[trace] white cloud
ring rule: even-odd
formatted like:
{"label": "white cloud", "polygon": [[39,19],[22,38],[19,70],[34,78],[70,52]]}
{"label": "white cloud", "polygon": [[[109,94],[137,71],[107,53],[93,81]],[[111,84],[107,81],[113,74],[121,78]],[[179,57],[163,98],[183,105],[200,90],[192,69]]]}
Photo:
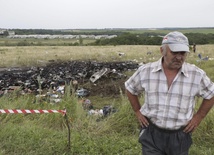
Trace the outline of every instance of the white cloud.
{"label": "white cloud", "polygon": [[0,0],[1,7],[0,12],[0,28],[51,28],[61,29],[68,28],[66,29],[79,28],[146,28],[169,27],[214,27],[214,21],[212,16],[214,13],[214,0],[182,0],[178,1],[172,0],[167,0],[163,1],[157,0],[35,0]]}

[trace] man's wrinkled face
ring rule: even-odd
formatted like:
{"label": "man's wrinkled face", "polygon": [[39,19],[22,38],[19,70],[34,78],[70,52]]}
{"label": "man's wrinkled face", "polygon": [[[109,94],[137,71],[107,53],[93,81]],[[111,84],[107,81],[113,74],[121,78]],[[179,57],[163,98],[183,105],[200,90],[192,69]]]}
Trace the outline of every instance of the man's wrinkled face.
{"label": "man's wrinkled face", "polygon": [[169,47],[168,48],[167,44],[165,48],[162,48],[162,53],[164,60],[163,62],[165,66],[169,69],[173,69],[172,70],[176,69],[180,69],[186,58],[187,54],[188,53],[184,51],[176,52],[171,51]]}

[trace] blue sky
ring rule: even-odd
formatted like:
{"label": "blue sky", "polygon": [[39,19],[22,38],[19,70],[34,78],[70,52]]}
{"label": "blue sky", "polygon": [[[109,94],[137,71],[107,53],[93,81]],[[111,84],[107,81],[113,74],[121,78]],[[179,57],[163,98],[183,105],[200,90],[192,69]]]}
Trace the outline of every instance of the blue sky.
{"label": "blue sky", "polygon": [[164,1],[158,0],[0,0],[1,9],[0,10],[0,28],[40,29],[73,29],[96,28],[100,29],[107,28],[152,28],[175,27],[214,27],[214,8],[213,10],[214,0],[162,0]]}

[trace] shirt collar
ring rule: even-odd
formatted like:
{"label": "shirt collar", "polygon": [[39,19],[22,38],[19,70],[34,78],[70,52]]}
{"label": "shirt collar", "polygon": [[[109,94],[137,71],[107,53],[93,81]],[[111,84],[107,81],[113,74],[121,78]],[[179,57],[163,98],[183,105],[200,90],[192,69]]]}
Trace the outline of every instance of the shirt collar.
{"label": "shirt collar", "polygon": [[184,76],[189,77],[189,75],[187,71],[187,66],[186,62],[184,62],[181,69],[181,74],[182,72]]}
{"label": "shirt collar", "polygon": [[[152,72],[157,72],[161,70],[162,70],[162,58],[164,57],[161,57],[157,62],[156,61],[152,70]],[[180,71],[182,73],[183,73],[184,76],[189,77],[187,70],[187,66],[186,62],[184,62]]]}
{"label": "shirt collar", "polygon": [[162,70],[162,56],[159,60],[154,63],[154,68],[153,66],[152,72],[157,72],[161,70]]}

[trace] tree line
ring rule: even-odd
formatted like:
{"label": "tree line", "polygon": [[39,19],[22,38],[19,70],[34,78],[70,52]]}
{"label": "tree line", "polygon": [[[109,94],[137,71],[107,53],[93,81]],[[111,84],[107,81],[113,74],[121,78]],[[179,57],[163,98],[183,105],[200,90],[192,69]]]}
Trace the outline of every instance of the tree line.
{"label": "tree line", "polygon": [[[26,35],[39,34],[60,35],[117,35],[117,37],[109,39],[101,38],[102,39],[97,39],[92,43],[86,45],[97,45],[95,46],[104,45],[160,45],[162,40],[162,37],[166,34],[159,32],[151,32],[137,33],[129,32],[129,30],[123,30],[118,29],[114,30],[109,29],[99,30],[94,29],[96,30],[91,29],[87,30],[59,30],[39,29],[12,29],[8,31],[13,31],[18,35]],[[189,39],[190,46],[191,45],[196,44],[200,45],[207,44],[214,44],[214,34],[212,33],[204,34],[206,33],[184,33]],[[9,35],[6,30],[1,36],[4,37]],[[73,44],[69,44],[69,46],[73,46],[74,45]],[[77,42],[76,44],[74,46],[78,46],[77,45]],[[83,41],[85,39],[82,39],[82,43]],[[83,44],[78,44],[81,45],[85,45]]]}
{"label": "tree line", "polygon": [[122,31],[116,30],[113,31],[109,29],[102,30],[90,29],[73,30],[65,30],[57,29],[59,30],[45,29],[9,29],[9,31],[14,31],[16,35],[38,35],[36,34],[45,35],[118,35],[122,33]]}
{"label": "tree line", "polygon": [[[149,34],[151,33],[138,34],[124,33],[115,38],[107,39],[100,39],[95,41],[92,45],[160,45],[162,41],[164,34]],[[202,45],[205,44],[214,44],[214,34],[210,34],[194,33],[186,33],[185,35],[188,37],[190,46],[191,45],[196,44]]]}
{"label": "tree line", "polygon": [[[130,30],[116,29],[113,30],[109,29],[104,29],[100,30],[94,29],[72,30],[60,30],[40,29],[13,29],[14,32],[15,30],[15,34],[24,35],[33,34],[37,34],[64,35],[113,35],[117,35],[118,37],[110,39],[97,39],[93,45],[160,45],[162,40],[162,37],[166,34],[162,33],[154,32],[134,33],[125,32]],[[189,38],[189,42],[191,45],[195,43],[196,44],[214,44],[214,34],[212,33],[207,34],[201,33],[185,33],[185,35]]]}

